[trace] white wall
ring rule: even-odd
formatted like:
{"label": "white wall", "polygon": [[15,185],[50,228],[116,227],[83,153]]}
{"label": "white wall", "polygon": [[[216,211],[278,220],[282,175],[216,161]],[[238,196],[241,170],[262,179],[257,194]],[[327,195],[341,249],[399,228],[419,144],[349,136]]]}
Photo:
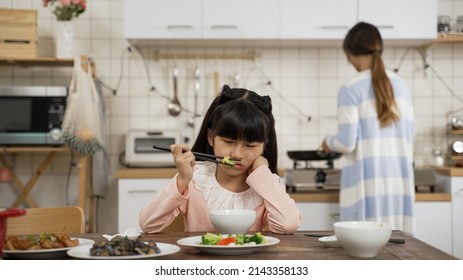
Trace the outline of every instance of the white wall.
{"label": "white wall", "polygon": [[[173,95],[172,66],[176,63],[180,69],[179,93],[182,106],[193,109],[193,68],[199,66],[202,74],[201,81],[200,108],[206,109],[214,94],[213,73],[217,71],[220,76],[220,84],[233,84],[233,76],[238,72],[242,86],[273,98],[279,145],[279,164],[281,168],[290,168],[292,163],[286,155],[287,150],[317,149],[326,135],[336,131],[336,97],[338,88],[342,82],[355,72],[348,63],[340,47],[315,46],[311,47],[194,47],[182,46],[173,48],[162,46],[141,51],[149,68],[151,81],[159,91],[151,93],[142,60],[136,52],[127,53],[128,42],[123,38],[123,0],[89,0],[86,12],[73,21],[75,29],[77,53],[89,55],[96,61],[97,76],[114,88],[121,81],[115,98],[106,92],[107,117],[109,137],[109,152],[111,160],[110,189],[107,197],[100,201],[100,231],[116,231],[116,190],[115,171],[119,168],[118,157],[124,151],[125,135],[129,129],[144,129],[184,127],[190,116],[184,113],[179,117],[170,117],[167,113],[168,100],[160,97],[159,92],[168,96]],[[401,63],[399,74],[407,80],[413,96],[417,125],[417,135],[415,141],[415,160],[417,165],[425,165],[431,157],[431,151],[435,148],[446,150],[448,145],[446,135],[447,112],[463,106],[447,89],[432,71],[424,71],[422,57],[414,50],[410,50]],[[455,94],[461,95],[463,91],[463,43],[453,44],[437,44],[428,48],[427,55],[428,62],[444,80]],[[2,66],[0,70],[0,85],[69,85],[72,67],[30,67],[26,68]],[[32,193],[41,206],[65,204],[65,188],[70,156],[60,154]],[[37,0],[0,0],[0,7],[12,8],[37,9],[39,17],[39,56],[54,56],[53,32],[56,22],[52,14]],[[164,52],[193,54],[202,53],[242,53],[248,51],[255,51],[260,55],[256,61],[232,59],[155,60],[154,50]],[[43,155],[26,155],[16,157],[15,162],[16,171],[24,181],[28,180]],[[463,0],[439,0],[439,14],[450,14],[453,19],[463,14]],[[384,54],[386,66],[392,69],[398,67],[407,47],[386,47]],[[8,207],[14,199],[14,191],[6,184],[0,183],[0,206]],[[68,198],[71,203],[77,201],[77,169],[73,167]],[[304,114],[299,113],[281,99],[280,94],[297,106]],[[342,166],[342,159],[335,163],[336,167]],[[312,118],[311,123],[305,120],[309,114]],[[270,79],[274,88],[265,84]]]}

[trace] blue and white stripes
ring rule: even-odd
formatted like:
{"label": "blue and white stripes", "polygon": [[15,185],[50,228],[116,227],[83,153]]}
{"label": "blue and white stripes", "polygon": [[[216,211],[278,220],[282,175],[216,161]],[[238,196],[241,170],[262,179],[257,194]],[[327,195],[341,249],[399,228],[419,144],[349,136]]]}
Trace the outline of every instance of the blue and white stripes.
{"label": "blue and white stripes", "polygon": [[331,150],[343,153],[347,160],[342,172],[340,201],[341,207],[341,220],[372,220],[390,223],[394,229],[398,229],[410,233],[414,233],[413,205],[414,201],[413,146],[413,139],[415,132],[414,116],[410,94],[408,88],[403,79],[391,72],[387,72],[393,87],[397,109],[400,115],[399,122],[388,127],[381,128],[377,119],[374,93],[371,82],[371,74],[368,69],[346,82],[340,89],[338,97],[338,135],[327,137],[327,144]]}

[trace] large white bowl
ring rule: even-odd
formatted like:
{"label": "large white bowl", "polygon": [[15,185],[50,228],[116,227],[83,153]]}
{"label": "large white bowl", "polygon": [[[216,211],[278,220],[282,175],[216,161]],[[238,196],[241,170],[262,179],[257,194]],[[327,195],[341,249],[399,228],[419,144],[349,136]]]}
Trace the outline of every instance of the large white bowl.
{"label": "large white bowl", "polygon": [[246,234],[254,223],[256,218],[256,212],[253,210],[244,210],[232,209],[230,210],[213,210],[209,212],[209,216],[212,224],[218,233],[227,234]]}
{"label": "large white bowl", "polygon": [[335,235],[340,244],[344,247],[351,256],[361,258],[372,258],[377,256],[379,252],[387,243],[390,238],[392,230],[391,225],[379,222],[357,221],[348,221],[344,222],[336,222],[334,225],[334,229]]}

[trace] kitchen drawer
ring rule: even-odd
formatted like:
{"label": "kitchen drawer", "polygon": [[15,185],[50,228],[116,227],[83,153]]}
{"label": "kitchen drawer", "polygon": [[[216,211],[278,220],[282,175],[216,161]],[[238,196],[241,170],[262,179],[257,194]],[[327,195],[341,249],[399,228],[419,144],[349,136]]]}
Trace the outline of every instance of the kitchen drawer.
{"label": "kitchen drawer", "polygon": [[339,220],[339,203],[321,202],[309,202],[307,203],[301,202],[296,203],[296,204],[302,214],[302,224],[298,230],[333,230],[333,224]]}
{"label": "kitchen drawer", "polygon": [[141,231],[138,221],[139,219],[139,214],[143,206],[147,203],[168,184],[171,178],[164,178],[160,179],[118,179],[118,232],[122,232],[129,227],[134,227]]}

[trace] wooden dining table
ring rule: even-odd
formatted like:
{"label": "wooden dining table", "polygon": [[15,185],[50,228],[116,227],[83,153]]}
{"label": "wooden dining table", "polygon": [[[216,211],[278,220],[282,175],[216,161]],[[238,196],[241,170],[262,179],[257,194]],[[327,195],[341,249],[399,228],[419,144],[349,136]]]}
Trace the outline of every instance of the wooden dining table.
{"label": "wooden dining table", "polygon": [[[293,234],[285,235],[276,234],[269,232],[262,232],[266,236],[273,237],[279,239],[278,243],[270,246],[262,247],[261,251],[240,255],[219,255],[203,253],[194,247],[178,245],[177,241],[184,238],[203,235],[200,231],[199,233],[174,232],[151,234],[141,234],[140,241],[148,241],[152,240],[159,243],[167,243],[176,245],[180,247],[180,251],[172,254],[159,257],[159,259],[170,260],[268,260],[351,260],[359,259],[350,256],[343,247],[331,248],[326,247],[318,240],[320,236],[326,236],[333,235],[333,231],[299,231]],[[381,260],[453,260],[458,259],[453,256],[438,249],[414,237],[399,231],[393,231],[390,239],[398,239],[404,241],[403,243],[393,243],[389,242],[374,259]],[[85,234],[72,236],[82,238],[91,239],[97,242],[106,240],[99,233],[87,233]]]}

